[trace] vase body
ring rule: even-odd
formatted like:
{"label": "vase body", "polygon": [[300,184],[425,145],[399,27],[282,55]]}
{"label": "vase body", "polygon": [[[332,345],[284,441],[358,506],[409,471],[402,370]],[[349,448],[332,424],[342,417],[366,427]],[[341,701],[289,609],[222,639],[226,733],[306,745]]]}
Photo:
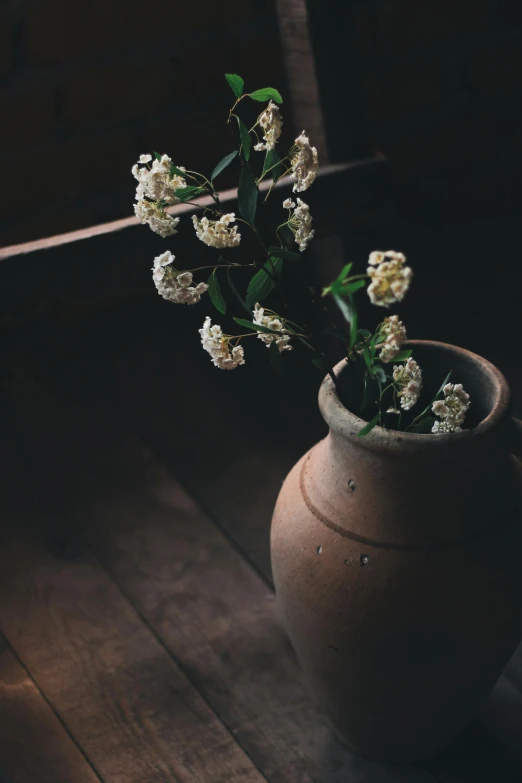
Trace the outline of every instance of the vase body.
{"label": "vase body", "polygon": [[491,365],[473,354],[440,344],[418,342],[410,345],[450,360],[459,372],[453,375],[483,407],[484,420],[474,429],[451,435],[415,435],[376,428],[365,438],[356,438],[363,422],[343,407],[329,378],[321,385],[320,408],[330,428],[329,435],[300,460],[284,482],[274,513],[271,537],[272,562],[279,611],[318,705],[329,717],[343,740],[358,754],[383,761],[412,762],[438,753],[458,734],[486,698],[519,641],[521,626],[520,536],[521,498],[520,462],[510,453],[513,428],[509,413],[509,393],[503,376]]}

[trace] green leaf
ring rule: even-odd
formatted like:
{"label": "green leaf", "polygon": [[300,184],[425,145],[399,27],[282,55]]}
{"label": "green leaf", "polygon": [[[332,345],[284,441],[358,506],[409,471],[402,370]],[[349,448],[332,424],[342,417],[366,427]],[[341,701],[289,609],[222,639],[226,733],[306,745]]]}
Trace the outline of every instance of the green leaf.
{"label": "green leaf", "polygon": [[283,375],[287,374],[285,365],[282,354],[279,350],[274,340],[269,346],[269,355],[272,367],[278,374]]}
{"label": "green leaf", "polygon": [[217,310],[222,314],[226,314],[226,303],[221,291],[220,285],[216,273],[215,269],[210,276],[208,282],[208,292],[212,303]]}
{"label": "green leaf", "polygon": [[316,358],[312,360],[312,364],[319,369],[319,370],[324,371],[327,369],[326,365],[323,359],[321,358]]}
{"label": "green leaf", "polygon": [[183,171],[177,167],[172,164],[171,163],[170,170],[170,176],[176,175],[178,176],[185,177],[187,173]]}
{"label": "green leaf", "polygon": [[269,246],[268,251],[269,255],[276,258],[282,258],[290,260],[300,260],[300,254],[287,250],[284,248],[273,246]]}
{"label": "green leaf", "polygon": [[356,435],[361,438],[367,435],[378,423],[380,414],[379,413],[374,416],[372,420],[365,425]]}
{"label": "green leaf", "polygon": [[160,161],[162,159],[163,155],[155,151],[154,150],[154,155],[156,159]]}
{"label": "green leaf", "polygon": [[343,280],[347,277],[353,265],[352,261],[344,266],[337,278],[328,286],[323,289],[322,296],[325,296],[330,293],[335,294],[341,294],[343,289],[342,288],[342,284]]}
{"label": "green leaf", "polygon": [[274,181],[278,179],[281,173],[280,157],[276,150],[268,150],[266,154],[261,177],[263,177],[269,172]]}
{"label": "green leaf", "polygon": [[240,141],[243,149],[243,154],[246,161],[249,161],[252,145],[252,140],[248,130],[246,126],[238,116],[238,121],[240,137]]}
{"label": "green leaf", "polygon": [[341,271],[336,280],[339,282],[341,282],[347,277],[353,266],[353,262],[349,262],[351,263],[346,264]]}
{"label": "green leaf", "polygon": [[263,102],[267,101],[272,100],[281,105],[283,102],[282,96],[280,94],[275,88],[267,87],[255,91],[249,94],[249,97],[257,101]]}
{"label": "green leaf", "polygon": [[430,433],[433,426],[436,420],[435,417],[428,415],[420,420],[409,428],[409,431],[419,434],[425,434]]}
{"label": "green leaf", "polygon": [[211,177],[211,181],[213,181],[232,161],[238,154],[237,150],[236,150],[223,158],[216,166],[213,171]]}
{"label": "green leaf", "polygon": [[361,341],[365,340],[370,337],[371,337],[371,332],[365,329],[359,328],[356,335],[358,343],[360,341]]}
{"label": "green leaf", "polygon": [[242,96],[244,87],[244,81],[241,77],[236,74],[225,74],[225,78],[236,98],[240,98]]}
{"label": "green leaf", "polygon": [[383,368],[378,365],[373,366],[373,371],[374,375],[382,385],[386,384],[387,378],[387,377]]}
{"label": "green leaf", "polygon": [[364,360],[367,367],[370,371],[371,373],[372,367],[371,362],[371,358],[369,350],[367,346],[364,346],[363,351],[362,350]]}
{"label": "green leaf", "polygon": [[281,258],[274,258],[269,262],[265,263],[263,267],[253,276],[248,286],[246,297],[246,302],[249,307],[253,306],[258,302],[265,298],[275,288],[276,280],[280,276],[283,262]]}
{"label": "green leaf", "polygon": [[345,319],[350,325],[350,335],[349,346],[350,350],[355,346],[358,324],[358,320],[357,311],[353,302],[350,296],[347,301],[342,297],[334,293],[334,299],[342,313]]}
{"label": "green leaf", "polygon": [[269,328],[252,322],[245,319],[234,317],[234,321],[239,325],[249,329],[253,331],[257,331],[265,333],[281,335],[279,331],[270,329]]}
{"label": "green leaf", "polygon": [[345,284],[343,287],[343,291],[346,291],[350,293],[353,293],[362,288],[366,285],[366,281],[362,279]]}
{"label": "green leaf", "polygon": [[204,192],[204,188],[195,186],[188,186],[183,188],[180,188],[174,191],[174,195],[182,202],[188,201]]}
{"label": "green leaf", "polygon": [[401,362],[405,361],[409,358],[410,358],[412,354],[412,350],[411,349],[409,350],[405,350],[401,351],[394,357],[393,361],[396,362]]}
{"label": "green leaf", "polygon": [[241,307],[251,316],[251,311],[244,300],[239,293],[236,288],[232,281],[230,274],[230,269],[227,269],[227,281],[231,291]]}
{"label": "green leaf", "polygon": [[241,216],[250,224],[254,224],[257,202],[258,192],[255,180],[252,174],[248,168],[244,167],[241,170],[238,189],[238,203]]}

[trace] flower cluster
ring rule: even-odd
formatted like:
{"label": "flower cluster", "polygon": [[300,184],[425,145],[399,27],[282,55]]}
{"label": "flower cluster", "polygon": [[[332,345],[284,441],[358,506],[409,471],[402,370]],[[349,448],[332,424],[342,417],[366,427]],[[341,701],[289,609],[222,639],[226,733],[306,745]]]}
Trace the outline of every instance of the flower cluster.
{"label": "flower cluster", "polygon": [[271,150],[275,149],[275,145],[281,135],[282,129],[282,120],[279,108],[273,101],[270,101],[266,109],[258,118],[258,122],[264,133],[264,143],[259,143],[254,146],[255,151]]}
{"label": "flower cluster", "polygon": [[192,218],[197,237],[206,244],[211,247],[221,249],[229,247],[235,247],[240,244],[241,236],[238,232],[237,226],[229,228],[230,224],[235,222],[235,213],[229,213],[224,215],[218,221],[212,221],[205,217],[199,220],[195,214]]}
{"label": "flower cluster", "polygon": [[142,224],[148,224],[152,231],[164,238],[176,234],[177,232],[176,228],[179,222],[179,217],[173,218],[167,214],[163,206],[157,203],[141,200],[134,205],[135,214]]}
{"label": "flower cluster", "polygon": [[302,192],[308,189],[313,183],[317,176],[319,166],[317,149],[311,146],[308,139],[304,131],[295,139],[295,143],[291,153],[291,172],[290,177],[294,181],[293,192]]}
{"label": "flower cluster", "polygon": [[292,350],[292,346],[289,343],[291,338],[286,330],[282,321],[275,313],[262,307],[259,303],[256,303],[253,313],[254,317],[253,322],[258,325],[263,326],[281,334],[258,333],[258,338],[269,347],[274,341],[280,352],[287,350]]}
{"label": "flower cluster", "polygon": [[192,287],[193,277],[192,272],[178,272],[172,266],[175,258],[170,251],[167,251],[154,259],[153,274],[153,279],[159,294],[165,299],[177,303],[190,305],[195,304],[200,301],[201,295],[208,290],[208,285],[202,282]]}
{"label": "flower cluster", "polygon": [[[146,198],[152,201],[160,201],[167,205],[178,204],[180,200],[175,194],[175,190],[186,187],[186,180],[178,174],[170,174],[173,166],[172,161],[169,156],[163,155],[160,160],[154,160],[150,169],[147,164],[152,160],[152,155],[140,155],[139,163],[142,167],[135,163],[132,169],[132,173],[138,182],[136,193],[136,200],[140,201]],[[184,167],[178,167],[179,171],[185,172]]]}
{"label": "flower cluster", "polygon": [[298,244],[301,252],[305,250],[316,232],[312,228],[312,218],[309,211],[309,206],[297,197],[297,204],[290,199],[286,199],[283,203],[283,207],[290,210],[294,210],[292,214],[289,216],[288,225],[294,234],[296,243]]}
{"label": "flower cluster", "polygon": [[461,425],[464,421],[468,409],[470,405],[470,399],[468,394],[464,390],[462,384],[453,384],[449,383],[443,387],[444,399],[434,402],[432,406],[432,412],[442,420],[433,423],[432,433],[439,434],[457,432],[461,431]]}
{"label": "flower cluster", "polygon": [[384,344],[379,355],[380,360],[384,363],[389,363],[395,358],[400,351],[402,343],[406,342],[407,336],[405,327],[396,314],[385,318],[381,330],[381,334],[385,337]]}
{"label": "flower cluster", "polygon": [[148,165],[152,159],[151,155],[140,155],[139,164],[133,165],[132,172],[138,183],[134,208],[135,213],[141,223],[148,224],[150,229],[164,238],[175,234],[179,218],[171,218],[166,211],[167,206],[179,203],[180,199],[175,195],[175,191],[180,188],[186,187],[186,180],[178,174],[171,174],[172,161],[166,154],[159,160],[155,160],[150,167]]}
{"label": "flower cluster", "polygon": [[212,325],[210,317],[206,317],[203,327],[199,331],[204,350],[210,354],[213,364],[221,369],[230,370],[235,369],[237,366],[245,364],[243,347],[239,345],[231,348],[230,341],[232,338],[223,334],[222,329],[219,325]]}
{"label": "flower cluster", "polygon": [[413,273],[410,267],[405,266],[406,257],[402,254],[394,251],[375,251],[370,254],[367,273],[372,279],[367,291],[372,304],[385,307],[402,300],[409,287]]}
{"label": "flower cluster", "polygon": [[422,373],[420,368],[416,361],[410,357],[404,365],[395,365],[393,371],[393,379],[400,393],[400,404],[402,409],[408,411],[418,401],[422,387]]}

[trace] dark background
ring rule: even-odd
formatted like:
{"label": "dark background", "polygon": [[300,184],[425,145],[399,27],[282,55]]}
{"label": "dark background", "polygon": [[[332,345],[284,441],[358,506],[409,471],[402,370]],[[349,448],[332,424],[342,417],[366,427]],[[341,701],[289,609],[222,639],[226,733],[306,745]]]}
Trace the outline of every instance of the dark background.
{"label": "dark background", "polygon": [[2,244],[27,241],[131,214],[132,184],[128,171],[138,154],[153,147],[167,150],[178,161],[197,161],[204,168],[211,166],[228,138],[222,122],[230,99],[223,87],[222,73],[230,71],[242,74],[248,85],[275,84],[285,93],[285,126],[299,132],[303,123],[325,159],[326,146],[331,161],[343,161],[381,151],[388,157],[401,213],[439,213],[443,219],[481,211],[518,216],[521,169],[522,6],[515,0],[307,0],[241,0],[186,2],[179,0],[94,0],[82,4],[59,0],[5,0],[0,10],[0,112],[2,117],[0,165],[3,175],[1,222]]}

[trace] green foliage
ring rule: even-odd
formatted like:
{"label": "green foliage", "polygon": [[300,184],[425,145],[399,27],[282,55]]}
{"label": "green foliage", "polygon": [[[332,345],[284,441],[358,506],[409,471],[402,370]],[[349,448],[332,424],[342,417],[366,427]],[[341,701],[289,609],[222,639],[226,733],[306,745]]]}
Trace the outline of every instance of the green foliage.
{"label": "green foliage", "polygon": [[251,316],[251,311],[244,300],[239,293],[232,280],[230,273],[230,269],[227,269],[227,281],[230,289],[235,298],[238,303],[242,308],[244,310]]}
{"label": "green foliage", "polygon": [[240,137],[240,141],[242,146],[244,158],[247,162],[249,160],[252,146],[252,140],[248,130],[246,126],[238,116],[238,121]]}
{"label": "green foliage", "polygon": [[186,202],[191,200],[201,194],[205,192],[204,188],[196,186],[188,186],[186,187],[177,189],[174,193],[176,197],[182,202]]}
{"label": "green foliage", "polygon": [[234,317],[234,321],[239,325],[251,330],[265,333],[274,334],[280,335],[280,332],[270,329],[266,327],[247,320]]}
{"label": "green foliage", "polygon": [[157,160],[160,161],[162,158],[164,156],[156,151],[154,151],[154,155]]}
{"label": "green foliage", "polygon": [[343,282],[348,275],[354,263],[350,262],[344,266],[336,279],[328,286],[323,289],[323,297],[330,293],[340,295],[342,292],[342,286]]}
{"label": "green foliage", "polygon": [[367,435],[378,423],[380,416],[380,412],[374,416],[372,420],[365,425],[357,434],[358,437],[361,438]]}
{"label": "green foliage", "polygon": [[342,291],[347,292],[352,294],[366,285],[366,281],[364,279],[360,279],[348,283],[342,286]]}
{"label": "green foliage", "polygon": [[170,176],[172,176],[176,175],[181,177],[185,177],[187,173],[183,171],[177,167],[172,164],[171,163],[170,170]]}
{"label": "green foliage", "polygon": [[243,94],[244,85],[244,81],[241,77],[236,74],[225,74],[225,78],[236,98],[240,98]]}
{"label": "green foliage", "polygon": [[357,311],[351,295],[346,299],[339,295],[334,293],[334,299],[345,319],[349,323],[350,329],[349,349],[351,350],[355,345],[357,340],[358,320]]}
{"label": "green foliage", "polygon": [[283,102],[282,96],[280,94],[276,89],[270,87],[266,87],[255,91],[249,94],[249,97],[256,101],[263,102],[267,101],[272,100],[278,104],[282,104]]}
{"label": "green foliage", "polygon": [[319,358],[312,359],[312,364],[317,368],[322,371],[326,371],[327,367],[323,359],[319,357]]}
{"label": "green foliage", "polygon": [[280,247],[274,246],[270,246],[268,249],[269,255],[276,258],[281,258],[291,260],[300,260],[300,254],[285,249]]}
{"label": "green foliage", "polygon": [[436,420],[434,416],[427,415],[416,423],[411,425],[412,426],[408,429],[412,432],[418,434],[426,434],[430,433],[433,426]]}
{"label": "green foliage", "polygon": [[401,351],[394,357],[393,361],[396,362],[403,362],[410,358],[412,354],[412,350],[410,348],[409,350],[405,350]]}
{"label": "green foliage", "polygon": [[265,264],[252,278],[248,286],[246,298],[246,302],[249,307],[254,306],[256,302],[262,301],[274,288],[281,273],[283,261],[282,258],[271,258]]}
{"label": "green foliage", "polygon": [[276,150],[268,150],[265,157],[261,179],[266,175],[264,174],[270,173],[270,175],[275,182],[283,173],[282,167],[280,164],[280,157]]}
{"label": "green foliage", "polygon": [[232,161],[238,154],[236,150],[223,158],[216,166],[213,171],[211,177],[211,181],[213,181]]}
{"label": "green foliage", "polygon": [[226,303],[222,293],[215,269],[214,269],[208,280],[208,292],[212,303],[217,310],[222,314],[226,314]]}
{"label": "green foliage", "polygon": [[269,346],[269,355],[271,364],[273,368],[278,374],[283,375],[287,374],[285,365],[282,354],[279,350],[275,341],[273,341]]}
{"label": "green foliage", "polygon": [[238,190],[238,202],[240,214],[249,224],[253,225],[255,220],[258,192],[255,180],[251,172],[247,167],[243,167],[240,176]]}
{"label": "green foliage", "polygon": [[291,246],[295,243],[295,239],[294,235],[288,225],[284,225],[278,230],[279,237],[283,238],[283,241],[287,248]]}

